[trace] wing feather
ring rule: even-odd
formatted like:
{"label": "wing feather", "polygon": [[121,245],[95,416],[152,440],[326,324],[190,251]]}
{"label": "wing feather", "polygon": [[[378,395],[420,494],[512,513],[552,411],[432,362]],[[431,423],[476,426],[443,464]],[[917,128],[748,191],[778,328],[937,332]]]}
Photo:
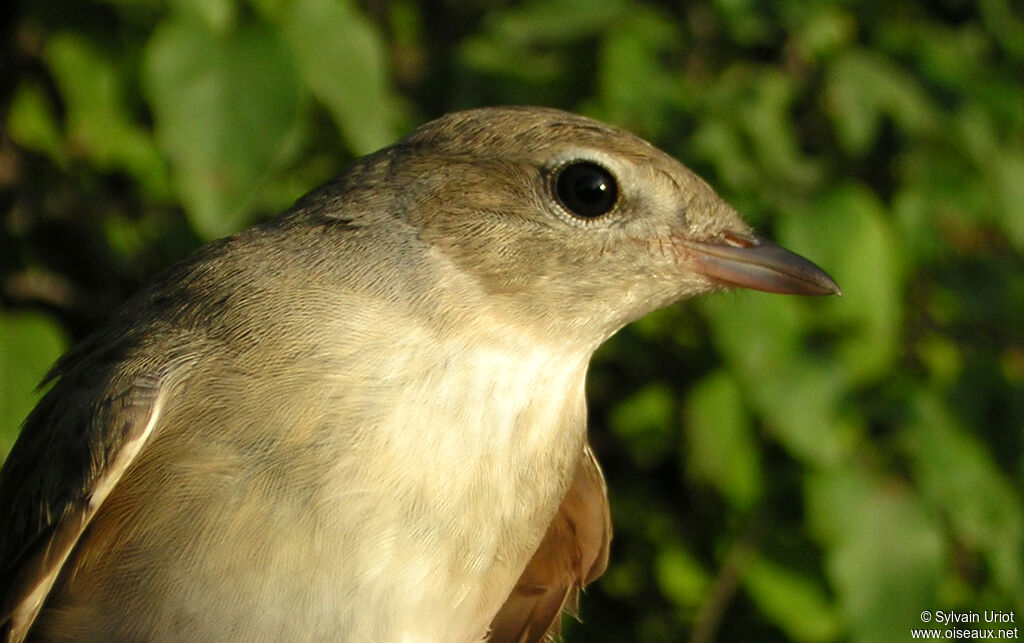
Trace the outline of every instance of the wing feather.
{"label": "wing feather", "polygon": [[[138,377],[118,394],[105,397],[100,404],[74,407],[63,415],[54,390],[25,424],[24,435],[10,455],[0,478],[7,506],[2,511],[11,518],[12,528],[0,546],[0,587],[0,642],[17,643],[26,638],[65,562],[98,510],[143,448],[159,423],[167,394],[167,378]],[[39,475],[50,477],[46,484],[37,484]],[[74,429],[79,439],[64,439]],[[113,438],[104,443],[99,436]],[[95,412],[91,418],[83,414]]]}
{"label": "wing feather", "polygon": [[554,639],[560,632],[562,611],[575,615],[579,591],[602,574],[607,566],[612,530],[605,481],[592,450],[588,444],[584,450],[573,481],[541,543],[524,570],[509,597],[491,623],[489,642],[495,643],[529,643]]}

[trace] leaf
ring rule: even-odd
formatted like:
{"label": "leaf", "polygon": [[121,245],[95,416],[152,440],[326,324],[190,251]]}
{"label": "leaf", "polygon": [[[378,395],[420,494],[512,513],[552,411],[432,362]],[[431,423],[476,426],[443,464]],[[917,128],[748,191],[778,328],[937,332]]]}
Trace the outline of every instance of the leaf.
{"label": "leaf", "polygon": [[0,310],[0,463],[9,450],[17,435],[20,425],[42,395],[37,388],[54,361],[66,350],[67,340],[63,331],[53,319],[44,315],[24,312],[12,313]]}
{"label": "leaf", "polygon": [[731,297],[708,298],[700,303],[708,315],[715,344],[725,357],[741,388],[745,400],[767,418],[769,432],[798,459],[818,465],[837,463],[849,449],[851,434],[857,428],[838,414],[839,403],[848,386],[847,377],[840,364],[811,358],[804,353],[802,309],[804,302],[765,293],[739,292]]}
{"label": "leaf", "polygon": [[361,156],[393,142],[397,135],[398,101],[390,86],[386,46],[374,26],[352,2],[341,0],[295,0],[286,3],[268,4],[267,13],[279,26],[299,71],[310,91],[327,107],[350,149]]}
{"label": "leaf", "polygon": [[814,306],[823,317],[819,322],[833,329],[839,329],[837,357],[847,378],[854,384],[881,377],[887,373],[899,355],[903,318],[901,303],[905,266],[898,238],[876,196],[860,185],[845,185],[831,190],[811,205],[805,214],[786,217],[780,221],[779,239],[783,244],[796,249],[827,269],[843,290],[843,297],[817,301]]}
{"label": "leaf", "polygon": [[751,598],[762,612],[794,641],[803,642],[832,641],[838,638],[842,627],[838,613],[823,589],[814,579],[761,556],[755,556],[744,565],[743,572],[743,584]]}
{"label": "leaf", "polygon": [[[736,192],[763,191],[775,181],[785,185],[785,190],[806,189],[820,181],[823,175],[823,168],[799,149],[799,136],[793,122],[792,114],[797,98],[798,83],[788,75],[763,65],[737,64],[721,75],[710,85],[700,89],[703,112],[692,142],[696,154],[714,165],[725,186]],[[762,197],[767,200],[777,200],[784,197],[770,192]]]}
{"label": "leaf", "polygon": [[849,155],[856,157],[864,155],[875,142],[883,116],[889,116],[905,131],[912,133],[935,128],[941,120],[934,105],[915,79],[893,61],[874,51],[851,50],[837,59],[827,72],[825,93],[826,111],[831,117],[840,141]]}
{"label": "leaf", "polygon": [[923,77],[950,90],[970,93],[979,77],[986,74],[990,44],[987,34],[975,25],[970,24],[954,27],[928,20],[920,20],[904,16],[879,24],[879,37],[882,48],[902,59],[913,59],[918,65]]}
{"label": "leaf", "polygon": [[913,416],[903,435],[902,444],[911,459],[911,467],[924,495],[949,521],[958,539],[969,549],[981,552],[987,560],[995,580],[1009,595],[1024,596],[1024,500],[977,438],[960,427],[945,403],[935,396],[920,390],[913,401]]}
{"label": "leaf", "polygon": [[757,166],[745,146],[741,134],[730,119],[709,114],[697,127],[690,142],[690,147],[694,157],[712,165],[721,183],[734,191],[756,190],[760,178]]}
{"label": "leaf", "polygon": [[809,475],[806,484],[808,522],[826,548],[826,569],[837,596],[843,618],[849,628],[850,640],[857,643],[905,642],[909,628],[919,624],[921,610],[936,608],[936,593],[947,552],[941,529],[924,509],[920,499],[899,480],[877,474],[863,467],[851,466]]}
{"label": "leaf", "polygon": [[654,576],[662,593],[669,601],[682,608],[697,609],[705,599],[712,580],[710,575],[694,557],[694,556],[677,544],[671,543],[660,549],[654,562]]}
{"label": "leaf", "polygon": [[[603,35],[598,56],[597,82],[602,108],[594,117],[616,123],[640,135],[656,137],[667,128],[667,112],[674,103],[680,85],[677,72],[662,62],[678,43],[680,36],[676,25],[657,11],[638,8],[608,27]],[[634,90],[638,85],[646,88],[642,94]]]}
{"label": "leaf", "polygon": [[59,164],[63,165],[66,161],[62,146],[62,137],[52,108],[40,87],[34,83],[24,82],[17,86],[11,101],[7,118],[7,130],[14,141],[25,148],[44,153]]}
{"label": "leaf", "polygon": [[610,420],[611,429],[621,437],[632,458],[641,466],[651,466],[671,451],[672,428],[675,411],[675,398],[668,387],[658,382],[647,386],[622,402],[613,410]]}
{"label": "leaf", "polygon": [[801,153],[798,147],[799,138],[795,130],[791,113],[795,98],[796,84],[789,76],[770,69],[758,69],[750,78],[749,94],[736,104],[740,125],[751,142],[753,151],[765,173],[806,188],[821,180],[822,171],[819,166]]}
{"label": "leaf", "polygon": [[173,17],[160,25],[148,43],[142,78],[154,115],[158,139],[171,160],[175,188],[194,228],[203,238],[215,238],[234,231],[249,223],[246,209],[274,168],[280,164],[296,127],[301,94],[289,51],[281,45],[274,33],[262,25],[245,23],[224,34],[212,34],[202,23]]}
{"label": "leaf", "polygon": [[82,155],[104,170],[123,170],[134,176],[151,196],[163,199],[169,194],[167,175],[155,144],[148,130],[138,123],[128,105],[128,71],[116,63],[110,55],[80,34],[67,32],[54,35],[46,43],[44,58],[57,83],[66,110],[65,123],[66,151],[72,155]]}
{"label": "leaf", "polygon": [[491,29],[496,37],[501,40],[515,42],[551,43],[568,42],[599,34],[611,26],[627,12],[633,8],[621,0],[533,0],[495,15],[500,17],[492,23]]}
{"label": "leaf", "polygon": [[1018,150],[1014,152],[1005,152],[992,157],[990,170],[995,189],[995,195],[998,199],[997,204],[1005,231],[1010,241],[1019,252],[1024,252],[1024,151]]}
{"label": "leaf", "polygon": [[595,66],[592,60],[583,61],[572,55],[576,47],[589,46],[588,40],[594,40],[613,29],[632,8],[621,0],[533,0],[528,2],[493,8],[483,19],[483,29],[471,34],[459,43],[454,87],[444,87],[445,95],[455,93],[459,104],[504,103],[562,104],[579,100],[581,83],[589,82],[587,69]]}
{"label": "leaf", "polygon": [[799,23],[794,30],[795,40],[807,58],[827,58],[848,47],[850,43],[856,39],[857,23],[855,17],[847,10],[837,5],[807,5],[805,10],[799,14]]}
{"label": "leaf", "polygon": [[171,0],[170,3],[179,14],[201,21],[207,29],[213,33],[226,34],[234,25],[238,16],[238,3],[234,0]]}
{"label": "leaf", "polygon": [[684,411],[684,426],[687,437],[687,472],[697,478],[709,482],[740,510],[747,510],[757,501],[762,491],[759,445],[752,431],[751,423],[745,409],[740,389],[726,372],[719,370],[698,383],[687,395]]}
{"label": "leaf", "polygon": [[771,23],[768,19],[766,12],[755,0],[716,0],[712,3],[723,19],[732,39],[739,43],[746,45],[752,45],[762,43],[768,38],[771,31]]}

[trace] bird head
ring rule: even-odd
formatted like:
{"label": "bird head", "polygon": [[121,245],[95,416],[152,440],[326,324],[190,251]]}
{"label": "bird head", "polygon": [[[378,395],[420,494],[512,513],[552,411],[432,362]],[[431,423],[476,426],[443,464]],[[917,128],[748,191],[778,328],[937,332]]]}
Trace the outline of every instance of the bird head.
{"label": "bird head", "polygon": [[587,328],[598,343],[627,323],[655,309],[703,292],[738,287],[781,293],[808,295],[840,294],[837,284],[815,264],[758,236],[709,185],[675,159],[628,132],[582,117],[553,109],[516,107],[479,109],[453,113],[426,124],[376,157],[397,193],[397,211],[437,255],[474,281],[493,303],[557,335],[573,328]]}

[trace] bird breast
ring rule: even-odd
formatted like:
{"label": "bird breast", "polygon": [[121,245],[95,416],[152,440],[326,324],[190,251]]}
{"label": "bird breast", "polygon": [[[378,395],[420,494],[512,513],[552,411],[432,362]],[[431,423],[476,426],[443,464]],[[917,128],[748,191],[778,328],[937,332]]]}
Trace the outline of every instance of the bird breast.
{"label": "bird breast", "polygon": [[354,440],[360,452],[339,460],[333,471],[323,507],[341,522],[359,566],[340,560],[346,586],[361,596],[360,603],[390,611],[388,620],[367,615],[366,624],[392,622],[396,640],[415,632],[425,640],[466,640],[482,636],[491,617],[501,605],[541,539],[570,482],[585,439],[584,380],[588,355],[568,356],[530,342],[519,342],[506,331],[498,340],[489,332],[467,343],[463,332],[458,344],[407,333],[408,350],[390,350],[390,364],[377,364],[383,371],[364,393],[345,387],[349,405],[362,393],[379,402]]}

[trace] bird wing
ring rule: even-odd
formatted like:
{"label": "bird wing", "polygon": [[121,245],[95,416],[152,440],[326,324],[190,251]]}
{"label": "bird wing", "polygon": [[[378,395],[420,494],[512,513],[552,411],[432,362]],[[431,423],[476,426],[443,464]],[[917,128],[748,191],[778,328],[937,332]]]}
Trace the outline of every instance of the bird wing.
{"label": "bird wing", "polygon": [[166,396],[166,378],[137,377],[115,391],[99,397],[99,403],[67,403],[67,399],[83,402],[80,396],[95,388],[69,392],[78,378],[72,377],[70,382],[59,380],[26,422],[23,432],[0,473],[0,522],[4,522],[4,542],[0,542],[0,642],[19,642],[24,640],[72,550],[98,510],[135,459],[159,423]]}
{"label": "bird wing", "polygon": [[575,614],[580,589],[601,575],[607,567],[612,529],[605,480],[591,448],[587,444],[579,462],[574,480],[538,548],[522,573],[510,595],[491,623],[489,640],[493,643],[529,643],[552,639],[560,633],[562,610]]}

